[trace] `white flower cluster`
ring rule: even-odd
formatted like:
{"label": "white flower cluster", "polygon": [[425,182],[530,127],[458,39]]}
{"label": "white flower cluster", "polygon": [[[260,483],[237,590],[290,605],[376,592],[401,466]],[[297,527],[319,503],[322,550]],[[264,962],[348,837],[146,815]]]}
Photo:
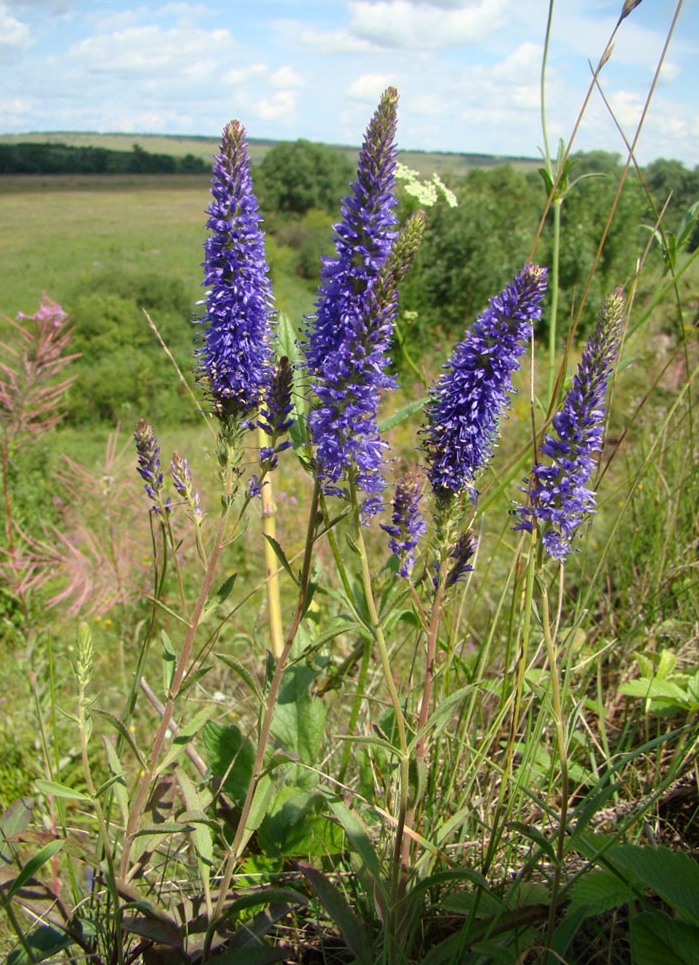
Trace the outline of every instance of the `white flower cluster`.
{"label": "white flower cluster", "polygon": [[430,180],[424,181],[420,179],[419,173],[398,162],[395,173],[397,180],[404,182],[403,187],[407,193],[417,198],[421,205],[425,207],[431,207],[436,203],[441,195],[450,207],[457,207],[457,199],[455,195],[443,182],[435,172]]}

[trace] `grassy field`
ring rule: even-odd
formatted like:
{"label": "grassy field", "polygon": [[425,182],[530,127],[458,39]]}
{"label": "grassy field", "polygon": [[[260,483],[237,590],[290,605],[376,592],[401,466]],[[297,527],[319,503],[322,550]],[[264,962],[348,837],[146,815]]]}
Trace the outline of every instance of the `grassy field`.
{"label": "grassy field", "polygon": [[13,315],[18,311],[31,312],[43,290],[62,304],[80,285],[80,279],[113,265],[174,275],[185,281],[194,301],[199,295],[205,212],[208,201],[208,178],[192,177],[159,178],[147,176],[117,177],[54,177],[9,176],[0,179],[0,193],[3,215],[0,225],[0,287],[3,313]]}

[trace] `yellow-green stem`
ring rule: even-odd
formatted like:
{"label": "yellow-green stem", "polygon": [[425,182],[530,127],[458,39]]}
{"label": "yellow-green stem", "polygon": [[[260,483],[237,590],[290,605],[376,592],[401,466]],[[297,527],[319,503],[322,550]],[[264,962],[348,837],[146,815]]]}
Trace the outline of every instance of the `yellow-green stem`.
{"label": "yellow-green stem", "polygon": [[[558,618],[552,634],[548,591],[544,588],[542,595],[543,632],[547,651],[551,684],[551,700],[561,773],[561,803],[554,876],[550,899],[546,945],[550,947],[556,920],[556,908],[561,878],[564,857],[569,794],[569,781],[567,751],[567,737],[561,693],[558,659]],[[560,583],[561,593],[564,579],[564,569],[561,565]]]}
{"label": "yellow-green stem", "polygon": [[[264,538],[264,546],[266,581],[266,588],[270,642],[270,648],[275,660],[279,660],[283,651],[284,643],[278,570],[278,561],[269,539]],[[276,540],[276,511],[273,495],[272,480],[268,477],[261,493],[262,503],[262,528],[263,536]],[[269,443],[269,437],[262,428],[258,426],[258,443],[261,449]]]}

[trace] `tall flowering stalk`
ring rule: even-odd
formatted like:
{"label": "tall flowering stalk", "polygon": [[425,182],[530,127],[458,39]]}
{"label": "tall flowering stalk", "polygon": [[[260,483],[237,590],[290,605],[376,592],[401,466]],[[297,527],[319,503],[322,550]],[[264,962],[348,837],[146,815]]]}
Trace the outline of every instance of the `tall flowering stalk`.
{"label": "tall flowering stalk", "polygon": [[397,289],[380,292],[382,275],[396,237],[396,217],[393,212],[396,158],[394,145],[398,94],[394,88],[387,88],[367,130],[359,158],[357,176],[342,207],[342,219],[335,229],[335,255],[324,261],[315,312],[308,325],[304,347],[306,368],[316,400],[309,415],[309,429],[320,477],[328,490],[338,489],[334,484],[353,476],[358,489],[369,495],[364,511],[369,515],[377,509],[377,499],[385,485],[380,470],[384,445],[378,433],[377,414],[381,391],[395,383],[387,373],[388,349],[396,310]]}
{"label": "tall flowering stalk", "polygon": [[531,531],[535,522],[543,528],[542,543],[548,555],[564,562],[572,547],[572,537],[577,529],[596,509],[595,493],[586,486],[597,463],[593,454],[602,450],[605,400],[609,379],[617,357],[622,334],[625,305],[622,289],[616,289],[603,303],[594,332],[583,354],[571,387],[553,421],[553,432],[546,435],[540,451],[552,461],[547,465],[537,462],[532,469],[528,484],[529,504],[516,509],[520,519],[519,528]]}
{"label": "tall flowering stalk", "polygon": [[531,335],[533,323],[540,318],[547,277],[546,268],[527,263],[501,293],[493,298],[462,341],[458,343],[430,395],[426,410],[426,423],[422,432],[427,461],[426,474],[435,495],[435,531],[434,594],[426,633],[425,677],[416,730],[421,734],[416,746],[416,759],[421,760],[426,752],[426,727],[432,696],[441,613],[446,593],[472,570],[471,561],[477,549],[477,540],[472,530],[463,531],[463,496],[468,494],[474,502],[478,498],[474,480],[492,455],[499,425],[512,390],[512,375],[519,367],[519,360]]}
{"label": "tall flowering stalk", "polygon": [[492,454],[500,420],[506,408],[512,387],[512,375],[519,367],[519,359],[531,334],[533,323],[540,318],[542,301],[546,290],[547,269],[528,263],[489,304],[462,341],[457,344],[440,377],[432,389],[426,411],[426,425],[423,430],[424,448],[427,455],[427,476],[437,496],[459,495],[467,490],[474,499],[478,496],[473,481]]}
{"label": "tall flowering stalk", "polygon": [[203,344],[199,349],[200,368],[218,416],[241,419],[258,409],[271,377],[270,322],[272,294],[257,201],[252,189],[249,155],[243,125],[234,120],[224,128],[220,149],[213,166],[211,186],[212,200],[209,207],[207,226],[211,233],[205,242],[204,285],[206,289]]}

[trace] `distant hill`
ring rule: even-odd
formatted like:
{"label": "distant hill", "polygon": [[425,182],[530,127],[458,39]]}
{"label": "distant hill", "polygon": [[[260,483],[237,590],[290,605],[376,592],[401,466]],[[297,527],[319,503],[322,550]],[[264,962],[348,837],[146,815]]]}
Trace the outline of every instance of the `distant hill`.
{"label": "distant hill", "polygon": [[[82,132],[36,132],[24,134],[0,134],[0,145],[24,143],[61,144],[78,148],[101,148],[118,152],[132,151],[134,144],[150,154],[162,154],[180,158],[191,155],[210,163],[218,147],[219,138],[199,136]],[[473,168],[489,167],[509,163],[520,169],[537,168],[541,161],[532,158],[497,156],[486,154],[404,150],[400,152],[400,161],[427,177],[435,172],[439,174],[463,175]],[[250,139],[249,144],[252,163],[260,162],[267,152],[279,142],[270,140]],[[345,153],[354,160],[359,148],[343,145],[332,145]]]}

